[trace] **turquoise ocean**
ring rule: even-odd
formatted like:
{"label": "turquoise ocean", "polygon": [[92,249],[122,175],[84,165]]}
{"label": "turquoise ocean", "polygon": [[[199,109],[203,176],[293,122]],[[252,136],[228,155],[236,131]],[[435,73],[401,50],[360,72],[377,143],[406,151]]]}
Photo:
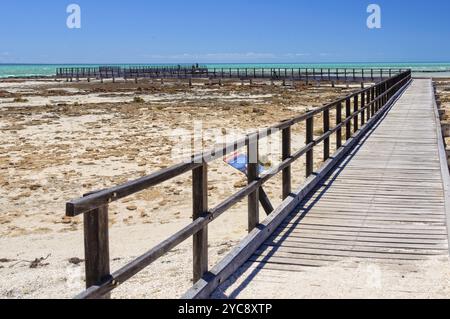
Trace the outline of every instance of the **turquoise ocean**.
{"label": "turquoise ocean", "polygon": [[[450,77],[450,63],[308,63],[294,64],[296,63],[278,64],[206,64],[200,64],[212,68],[298,68],[359,68],[412,69],[417,75],[439,77]],[[50,76],[55,75],[57,68],[64,67],[97,67],[103,65],[97,64],[0,64],[0,78],[21,77]],[[165,65],[176,65],[174,64],[107,64],[109,65],[126,67],[129,66],[142,66]],[[192,65],[188,63],[183,65]]]}

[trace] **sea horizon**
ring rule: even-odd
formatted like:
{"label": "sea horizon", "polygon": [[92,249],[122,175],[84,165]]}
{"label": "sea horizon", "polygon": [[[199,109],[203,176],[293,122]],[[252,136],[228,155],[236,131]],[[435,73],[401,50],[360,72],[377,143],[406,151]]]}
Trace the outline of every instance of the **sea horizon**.
{"label": "sea horizon", "polygon": [[390,68],[394,69],[399,68],[406,69],[410,69],[414,72],[433,77],[450,77],[450,62],[349,62],[321,62],[299,63],[285,63],[279,62],[275,63],[265,62],[259,63],[255,62],[245,63],[234,63],[230,62],[218,63],[201,63],[203,62],[193,63],[186,62],[182,63],[0,63],[0,78],[46,77],[50,77],[56,75],[56,69],[62,67],[96,67],[108,65],[125,67],[130,66],[156,66],[189,65],[198,64],[206,67],[210,69],[219,68],[333,68],[381,68],[385,69]]}

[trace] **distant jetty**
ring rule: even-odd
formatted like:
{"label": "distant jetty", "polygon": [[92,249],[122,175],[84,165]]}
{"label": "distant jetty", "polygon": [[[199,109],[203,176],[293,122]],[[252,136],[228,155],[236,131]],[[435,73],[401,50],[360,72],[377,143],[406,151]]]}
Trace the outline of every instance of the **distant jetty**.
{"label": "distant jetty", "polygon": [[410,69],[402,69],[382,68],[378,69],[352,68],[255,68],[210,68],[196,64],[191,66],[157,66],[127,67],[113,66],[91,67],[58,68],[56,72],[56,78],[70,81],[84,79],[88,81],[92,79],[111,79],[114,81],[119,78],[136,80],[144,78],[151,79],[192,79],[196,78],[203,79],[235,79],[242,80],[263,79],[282,81],[338,81],[355,82],[372,81],[385,79],[409,70]]}

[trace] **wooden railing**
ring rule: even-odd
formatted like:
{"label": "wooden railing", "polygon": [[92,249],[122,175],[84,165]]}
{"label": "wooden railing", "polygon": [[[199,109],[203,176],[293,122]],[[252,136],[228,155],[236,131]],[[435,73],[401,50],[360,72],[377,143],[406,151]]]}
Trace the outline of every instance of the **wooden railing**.
{"label": "wooden railing", "polygon": [[401,69],[358,69],[338,68],[334,69],[330,68],[211,68],[194,66],[190,67],[183,66],[177,67],[129,67],[128,68],[116,67],[84,68],[59,68],[56,72],[56,77],[66,79],[96,78],[103,79],[117,78],[134,79],[144,78],[155,79],[192,79],[196,78],[217,79],[261,79],[284,80],[302,80],[307,81],[311,80],[326,81],[374,81],[392,77],[406,71]]}
{"label": "wooden railing", "polygon": [[[72,217],[84,214],[85,255],[86,267],[86,284],[87,290],[80,294],[77,298],[108,298],[111,291],[128,280],[187,239],[193,236],[193,271],[194,283],[200,280],[208,271],[208,225],[240,201],[248,197],[248,224],[250,233],[259,223],[259,211],[260,191],[265,183],[277,174],[282,173],[282,193],[285,200],[291,193],[291,165],[302,157],[306,156],[306,177],[313,175],[314,148],[323,143],[324,162],[330,158],[330,140],[332,135],[336,134],[336,149],[343,147],[343,135],[348,140],[377,115],[384,105],[409,83],[412,71],[407,71],[307,113],[282,122],[272,127],[250,134],[235,142],[205,153],[194,156],[188,161],[116,187],[88,194],[82,198],[67,202],[66,215]],[[177,177],[192,171],[193,207],[193,222],[137,259],[111,274],[110,272],[108,222],[108,204]],[[247,147],[248,161],[248,185],[215,207],[208,208],[208,163],[222,157],[243,147]],[[282,132],[282,160],[281,164],[260,176],[258,172],[258,144],[260,140],[280,131]],[[291,149],[291,127],[306,121],[306,146],[293,153]],[[314,137],[314,118],[320,115],[323,117],[323,134],[319,137]],[[336,120],[333,126],[330,115],[331,110],[336,112]]]}

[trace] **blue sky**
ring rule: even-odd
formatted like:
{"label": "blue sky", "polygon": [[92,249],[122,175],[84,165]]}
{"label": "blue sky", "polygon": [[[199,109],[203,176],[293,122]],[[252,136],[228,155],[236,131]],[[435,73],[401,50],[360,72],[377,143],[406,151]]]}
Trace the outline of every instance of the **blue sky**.
{"label": "blue sky", "polygon": [[[353,0],[228,0],[224,1],[206,0],[130,0],[126,1],[112,0],[1,0],[0,5],[0,63],[106,63],[241,62],[247,63],[306,62],[439,62],[450,61],[450,2],[446,0],[411,1],[399,0],[373,0],[369,1]],[[382,11],[382,29],[370,31],[365,24],[369,14],[365,11],[370,3],[380,4]],[[66,22],[67,16],[66,7],[72,3],[80,4],[82,11],[82,29],[67,29]]]}

